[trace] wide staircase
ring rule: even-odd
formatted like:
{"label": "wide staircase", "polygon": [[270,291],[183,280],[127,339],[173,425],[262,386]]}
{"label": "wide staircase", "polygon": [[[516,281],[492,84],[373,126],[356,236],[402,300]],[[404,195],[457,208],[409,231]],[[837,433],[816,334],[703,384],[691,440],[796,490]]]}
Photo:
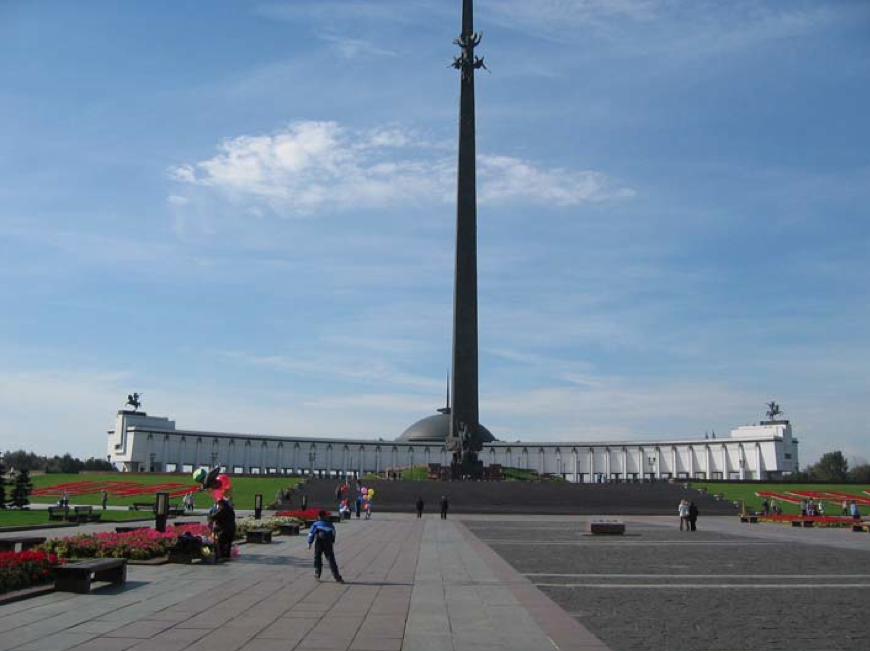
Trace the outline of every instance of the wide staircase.
{"label": "wide staircase", "polygon": [[[365,480],[362,485],[374,489],[373,511],[413,513],[416,499],[422,496],[426,512],[437,512],[442,495],[447,496],[451,512],[497,514],[634,515],[676,515],[679,502],[683,499],[694,501],[701,515],[734,515],[737,511],[734,505],[678,483],[659,482],[645,483],[577,484],[565,482],[475,481],[407,481]],[[292,508],[299,508],[302,494],[307,495],[309,508],[337,509],[336,488],[342,483],[336,479],[310,479],[294,491],[291,500]],[[355,499],[355,486],[351,483],[350,493]]]}

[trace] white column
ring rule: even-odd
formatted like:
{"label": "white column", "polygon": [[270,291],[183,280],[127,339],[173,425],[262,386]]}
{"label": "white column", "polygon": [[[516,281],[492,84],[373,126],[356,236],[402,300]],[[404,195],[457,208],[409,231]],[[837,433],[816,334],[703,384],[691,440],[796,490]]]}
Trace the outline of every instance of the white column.
{"label": "white column", "polygon": [[761,449],[761,445],[758,441],[755,444],[755,467],[756,475],[755,479],[759,481],[763,480],[764,478],[763,458]]}
{"label": "white column", "polygon": [[590,481],[595,482],[595,453],[594,448],[589,447],[589,471]]}

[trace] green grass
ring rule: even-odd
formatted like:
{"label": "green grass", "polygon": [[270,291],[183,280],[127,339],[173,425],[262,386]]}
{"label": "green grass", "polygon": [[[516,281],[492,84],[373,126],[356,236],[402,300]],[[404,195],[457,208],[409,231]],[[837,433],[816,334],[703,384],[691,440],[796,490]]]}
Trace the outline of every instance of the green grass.
{"label": "green grass", "polygon": [[[47,511],[43,510],[8,510],[0,510],[0,527],[34,525],[49,524],[48,515]],[[149,513],[130,511],[108,511],[100,511],[102,514],[102,521],[108,522],[125,521],[149,516]]]}
{"label": "green grass", "polygon": [[[870,490],[870,485],[842,484],[759,483],[749,482],[709,482],[690,481],[692,488],[699,488],[706,487],[710,494],[722,493],[728,501],[744,501],[747,510],[757,511],[761,509],[762,498],[755,495],[755,491],[770,491],[780,493],[785,493],[796,490],[817,491],[832,490],[852,494],[857,496],[868,497],[863,491]],[[842,500],[825,500],[825,515],[840,515]],[[785,514],[798,514],[800,510],[799,505],[781,501],[777,501]],[[870,509],[866,507],[860,507],[862,515],[870,513]]]}
{"label": "green grass", "polygon": [[[176,483],[195,491],[197,487],[189,475],[175,474],[140,473],[90,473],[86,474],[49,474],[33,476],[32,480],[34,489],[51,487],[59,484],[90,481],[94,482],[109,481],[136,483],[145,486],[152,486],[160,484]],[[254,509],[254,494],[262,494],[264,506],[272,503],[278,490],[290,488],[300,482],[301,478],[281,477],[232,477],[233,504],[238,509]],[[122,505],[129,506],[133,504],[154,501],[153,495],[144,494],[124,497],[109,496],[109,505]],[[69,496],[72,505],[100,505],[100,492],[86,494]],[[206,492],[196,493],[196,506],[201,509],[212,504],[212,496]],[[30,502],[52,504],[57,502],[57,497],[47,496],[33,496]],[[182,497],[171,498],[172,505],[180,505]]]}

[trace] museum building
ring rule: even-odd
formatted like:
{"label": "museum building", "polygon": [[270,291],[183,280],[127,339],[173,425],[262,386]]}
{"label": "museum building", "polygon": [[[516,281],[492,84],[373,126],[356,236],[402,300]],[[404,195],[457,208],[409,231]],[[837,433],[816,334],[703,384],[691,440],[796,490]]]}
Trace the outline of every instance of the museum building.
{"label": "museum building", "polygon": [[[446,411],[417,421],[395,440],[366,440],[347,438],[309,438],[215,432],[177,429],[175,421],[132,410],[119,410],[114,429],[108,432],[108,458],[115,467],[126,472],[192,472],[195,467],[221,465],[228,474],[311,475],[326,477],[379,473],[412,466],[450,463],[450,453],[445,449],[450,417]],[[481,427],[484,444],[479,456],[485,466],[498,465],[560,476],[571,482],[595,482],[682,479],[774,480],[798,470],[798,445],[788,420],[767,420],[755,425],[734,428],[728,437],[712,438],[621,441],[508,442],[496,440],[489,431]]]}

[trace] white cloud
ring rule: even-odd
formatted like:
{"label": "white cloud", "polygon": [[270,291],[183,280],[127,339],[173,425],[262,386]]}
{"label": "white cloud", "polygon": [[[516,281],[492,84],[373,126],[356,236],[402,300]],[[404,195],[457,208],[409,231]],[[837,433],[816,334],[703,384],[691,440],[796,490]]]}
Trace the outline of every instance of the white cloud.
{"label": "white cloud", "polygon": [[[271,135],[241,136],[226,140],[219,145],[217,154],[209,159],[172,167],[169,171],[170,178],[184,184],[209,188],[235,200],[259,202],[279,214],[303,215],[325,210],[355,210],[421,202],[452,201],[455,189],[455,160],[442,156],[443,143],[429,141],[416,132],[395,125],[360,131],[345,128],[334,122],[303,121],[293,123]],[[602,172],[551,168],[513,157],[480,155],[480,201],[494,203],[510,201],[546,202],[564,206],[575,206],[585,202],[633,196],[631,190],[618,187]]]}
{"label": "white cloud", "polygon": [[396,56],[396,52],[381,48],[366,40],[346,37],[342,37],[324,34],[319,37],[328,43],[337,54],[343,58],[348,59],[379,57],[385,56],[390,57]]}

